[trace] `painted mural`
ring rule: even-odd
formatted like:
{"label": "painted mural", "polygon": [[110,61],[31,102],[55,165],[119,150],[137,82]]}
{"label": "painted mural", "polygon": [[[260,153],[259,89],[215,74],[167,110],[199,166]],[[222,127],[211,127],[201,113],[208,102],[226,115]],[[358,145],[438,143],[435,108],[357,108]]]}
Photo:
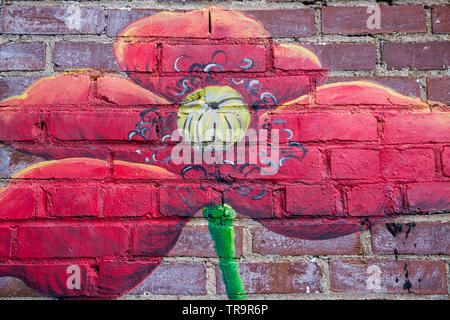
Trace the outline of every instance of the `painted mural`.
{"label": "painted mural", "polygon": [[[388,203],[382,208],[383,214],[369,218],[365,215],[346,216],[338,206],[325,204],[319,200],[332,181],[316,190],[311,201],[298,197],[307,204],[274,210],[274,195],[282,187],[301,180],[308,185],[321,178],[317,163],[321,162],[320,145],[305,144],[301,134],[311,132],[308,126],[299,127],[293,114],[317,108],[343,110],[346,105],[369,105],[369,112],[378,105],[403,106],[421,112],[429,106],[419,99],[404,96],[391,89],[374,83],[361,81],[325,84],[326,70],[312,51],[298,44],[275,44],[259,21],[239,12],[212,7],[188,12],[163,12],[133,22],[120,33],[115,42],[114,51],[118,65],[127,75],[108,74],[92,70],[74,70],[36,81],[23,94],[2,101],[0,107],[16,110],[16,115],[3,120],[4,125],[19,136],[28,134],[30,123],[42,123],[41,129],[57,139],[38,136],[38,143],[11,140],[4,142],[19,151],[47,159],[14,174],[13,182],[1,189],[0,200],[3,216],[18,233],[20,243],[14,254],[0,262],[0,275],[21,278],[28,285],[43,294],[55,297],[81,297],[114,298],[130,291],[142,282],[171,251],[189,218],[203,215],[208,221],[228,297],[232,299],[246,299],[245,288],[240,278],[234,244],[235,232],[233,222],[237,215],[254,219],[270,230],[288,237],[313,240],[332,239],[363,230],[379,219],[386,219],[402,209]],[[57,221],[53,217],[34,216],[34,201],[23,190],[37,181],[45,183],[55,178],[77,181],[104,181],[110,173],[113,184],[138,179],[144,182],[134,187],[109,190],[111,203],[103,203],[102,217],[61,215]],[[84,196],[80,205],[76,194],[68,194],[53,184],[63,211],[73,206],[88,212],[97,210],[91,196]],[[68,261],[76,263],[83,275],[80,290],[70,290],[66,286]],[[166,182],[170,183],[157,204],[151,197]],[[221,12],[210,31],[209,14],[213,9]],[[272,62],[279,68],[275,73],[266,69],[267,60]],[[344,119],[342,123],[328,123],[331,129],[341,125],[344,136],[346,128]],[[46,258],[59,257],[58,264],[48,265]],[[356,135],[365,136],[369,128],[361,127]],[[133,250],[123,248],[133,236]],[[142,219],[130,219],[130,209],[138,216]],[[377,140],[372,143],[378,149],[384,142]],[[131,198],[135,206],[122,204]],[[36,224],[21,219],[36,218]],[[57,140],[67,141],[62,147]],[[446,199],[430,199],[436,203]],[[114,111],[104,108],[113,105]],[[317,118],[311,118],[312,127]]]}

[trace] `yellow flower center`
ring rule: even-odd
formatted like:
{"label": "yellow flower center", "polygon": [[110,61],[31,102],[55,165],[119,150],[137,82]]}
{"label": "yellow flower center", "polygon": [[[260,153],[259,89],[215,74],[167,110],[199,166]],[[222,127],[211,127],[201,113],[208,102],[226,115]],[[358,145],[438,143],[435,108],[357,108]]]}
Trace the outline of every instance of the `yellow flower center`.
{"label": "yellow flower center", "polygon": [[210,152],[223,150],[228,148],[243,138],[248,128],[250,121],[250,116],[247,105],[245,104],[241,95],[235,90],[227,86],[208,86],[208,87],[196,90],[185,98],[182,102],[178,112],[177,126],[180,132],[185,141],[190,143],[192,148]]}

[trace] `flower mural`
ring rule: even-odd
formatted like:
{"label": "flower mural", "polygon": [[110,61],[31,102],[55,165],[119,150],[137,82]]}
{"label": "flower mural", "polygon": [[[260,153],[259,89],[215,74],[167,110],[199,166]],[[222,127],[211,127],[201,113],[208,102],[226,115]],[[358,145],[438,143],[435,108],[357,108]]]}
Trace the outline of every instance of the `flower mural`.
{"label": "flower mural", "polygon": [[[399,105],[421,110],[429,108],[421,99],[407,97],[381,85],[360,81],[322,85],[327,73],[313,52],[298,44],[274,44],[261,23],[242,13],[214,7],[186,12],[162,12],[132,23],[119,34],[113,47],[118,65],[129,77],[88,70],[71,71],[37,81],[20,96],[8,98],[0,104],[4,108],[15,108],[20,115],[27,114],[25,118],[10,117],[2,119],[5,127],[19,134],[41,119],[50,123],[45,129],[53,138],[38,137],[38,144],[21,141],[5,141],[14,148],[48,160],[33,165],[15,174],[13,182],[1,190],[0,197],[4,217],[17,221],[34,217],[43,228],[18,224],[21,244],[10,263],[0,265],[0,274],[22,278],[29,286],[47,295],[64,297],[71,296],[116,297],[133,289],[158,266],[175,244],[188,218],[198,215],[200,208],[208,221],[229,298],[238,299],[246,297],[235,255],[233,220],[237,214],[255,219],[272,231],[289,237],[317,240],[335,238],[366,229],[372,221],[362,216],[343,217],[339,208],[329,208],[333,215],[325,217],[316,214],[323,209],[323,203],[311,201],[305,214],[303,207],[281,212],[273,208],[273,195],[279,191],[279,183],[286,181],[314,181],[319,173],[312,172],[322,156],[315,146],[305,146],[292,115],[293,111],[314,107],[319,103],[332,108],[350,104]],[[35,180],[44,181],[54,178],[102,181],[108,178],[108,172],[112,172],[112,181],[149,180],[148,186],[107,189],[112,205],[103,204],[102,223],[86,225],[69,214],[63,224],[43,216],[34,216],[34,200],[23,193],[23,187]],[[81,291],[66,289],[67,274],[62,263],[50,266],[36,263],[36,259],[56,257],[77,258],[84,276]],[[264,132],[256,140],[267,140],[266,146],[279,156],[276,161],[260,149],[252,149],[252,137],[249,132]],[[166,190],[167,201],[160,201],[159,211],[152,197],[160,185],[154,182],[173,182]],[[77,194],[64,194],[64,188],[52,185],[51,189],[60,191],[65,205],[73,207]],[[126,219],[129,215],[123,204],[129,197],[140,220]],[[196,152],[213,160],[188,163],[179,160],[195,157]],[[133,254],[123,247],[129,236],[133,236]],[[211,29],[208,22],[212,11],[218,12]],[[267,68],[266,61],[273,61],[278,70],[272,71]],[[247,141],[247,147],[241,151],[235,147],[242,141]],[[81,199],[84,210],[96,204]],[[223,159],[219,156],[230,150],[233,157]],[[115,107],[114,112],[105,111],[104,105]],[[259,155],[255,161],[248,160],[255,151]],[[173,141],[173,133],[178,131],[180,140]],[[71,145],[60,145],[58,140],[70,141]],[[180,156],[179,141],[185,142]],[[96,219],[87,215],[88,223]],[[124,219],[110,221],[111,216]],[[96,140],[113,142],[105,145]],[[283,71],[297,69],[294,74]],[[273,133],[277,132],[275,146]]]}

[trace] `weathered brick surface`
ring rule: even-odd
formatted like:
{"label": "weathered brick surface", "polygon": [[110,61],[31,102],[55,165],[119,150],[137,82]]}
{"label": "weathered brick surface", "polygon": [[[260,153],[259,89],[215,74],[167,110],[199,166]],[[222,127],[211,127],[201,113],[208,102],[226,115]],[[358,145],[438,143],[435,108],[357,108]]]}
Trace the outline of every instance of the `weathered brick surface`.
{"label": "weathered brick surface", "polygon": [[441,222],[432,223],[432,222],[411,222],[407,223],[391,223],[379,224],[373,227],[371,231],[372,237],[372,247],[375,254],[445,254],[449,255],[450,249],[449,239],[450,224]]}
{"label": "weathered brick surface", "polygon": [[429,100],[438,101],[446,104],[450,104],[450,77],[428,77],[427,80],[428,92],[427,90]]}
{"label": "weathered brick surface", "polygon": [[446,69],[449,65],[449,58],[450,42],[446,41],[437,41],[435,42],[411,42],[405,43],[385,42],[382,46],[382,54],[383,60],[386,64],[388,69],[397,69],[408,68],[414,70]]}
{"label": "weathered brick surface", "polygon": [[38,77],[19,76],[17,77],[8,77],[0,78],[0,99],[4,99],[12,96],[21,94],[28,86],[40,78]]}
{"label": "weathered brick surface", "polygon": [[[360,293],[393,293],[436,294],[447,294],[447,289],[445,271],[445,265],[443,261],[412,261],[404,260],[394,261],[382,260],[378,261],[364,260],[332,260],[330,263],[330,280],[331,290],[335,292]],[[373,282],[368,278],[375,273],[380,275],[380,283]]]}
{"label": "weathered brick surface", "polygon": [[[321,270],[316,263],[306,262],[282,262],[280,263],[240,263],[240,272],[242,280],[246,289],[247,293],[251,294],[274,293],[320,293],[322,290],[321,278],[322,278]],[[224,294],[225,290],[219,269],[217,275],[217,292]]]}
{"label": "weathered brick surface", "polygon": [[130,293],[140,295],[146,293],[168,295],[168,294],[177,295],[206,295],[206,269],[203,263],[164,263],[157,269],[141,284]]}
{"label": "weathered brick surface", "polygon": [[92,7],[73,5],[68,7],[30,7],[4,6],[2,9],[2,33],[13,34],[101,34],[104,28],[104,10],[100,7]]}
{"label": "weathered brick surface", "polygon": [[0,58],[0,70],[12,71],[13,70],[45,70],[45,44],[41,43],[0,43],[0,50],[1,53]]}
{"label": "weathered brick surface", "polygon": [[332,151],[331,156],[331,167],[332,177],[336,179],[377,179],[380,174],[380,162],[379,151],[373,150],[351,149],[337,149]]}
{"label": "weathered brick surface", "polygon": [[367,21],[374,11],[368,13],[367,7],[335,7],[331,6],[322,8],[322,32],[326,34],[343,34],[386,33],[400,32],[409,33],[426,32],[425,17],[425,12],[424,7],[420,5],[410,6],[403,5],[401,6],[380,6],[380,14],[382,18],[382,22],[379,29],[369,29],[367,26]]}
{"label": "weathered brick surface", "polygon": [[[223,298],[225,293],[216,248],[201,209],[227,203],[236,210],[234,246],[246,292],[251,296],[290,299],[317,293],[317,299],[347,297],[383,299],[423,298],[425,294],[437,299],[448,299],[450,139],[448,56],[448,6],[437,1],[381,3],[381,29],[370,30],[367,26],[367,2],[303,1],[277,5],[271,0],[263,7],[241,2],[240,12],[198,2],[189,4],[196,11],[163,0],[155,7],[133,0],[124,5],[111,1],[78,4],[46,0],[39,3],[9,2],[0,7],[0,100],[0,133],[0,297],[117,298],[125,294],[151,297],[202,296],[208,299]],[[171,133],[181,127],[203,139],[201,123],[217,129],[269,129],[250,140],[252,147],[270,133],[279,132],[279,145],[270,137],[275,157],[265,157],[264,150],[232,151],[235,156],[259,155],[255,165],[227,159],[226,163],[177,163]],[[217,88],[196,95],[210,103],[189,108],[186,103],[205,86],[228,86],[226,94],[213,98]],[[72,290],[67,287],[69,265],[80,266],[82,289]],[[238,118],[234,103],[246,106]],[[232,108],[232,113],[223,112],[223,104]],[[186,111],[177,114],[181,103]]]}

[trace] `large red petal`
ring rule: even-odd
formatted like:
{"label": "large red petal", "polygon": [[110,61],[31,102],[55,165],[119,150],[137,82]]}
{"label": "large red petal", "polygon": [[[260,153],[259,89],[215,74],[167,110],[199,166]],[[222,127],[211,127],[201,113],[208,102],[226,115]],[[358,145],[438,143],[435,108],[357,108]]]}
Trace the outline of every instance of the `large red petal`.
{"label": "large red petal", "polygon": [[[175,244],[186,221],[174,215],[169,216],[155,207],[150,200],[158,193],[158,189],[149,189],[141,192],[133,186],[123,189],[123,185],[109,186],[103,201],[121,201],[115,206],[104,202],[103,213],[99,216],[80,217],[76,220],[64,219],[65,215],[56,221],[49,215],[58,213],[50,210],[57,205],[67,213],[74,208],[82,208],[84,212],[97,212],[97,201],[92,201],[93,196],[75,192],[67,196],[67,191],[57,194],[55,187],[59,179],[78,179],[77,185],[89,184],[89,188],[100,194],[106,186],[101,182],[107,174],[108,163],[102,160],[82,158],[74,158],[35,164],[17,173],[14,182],[0,190],[0,218],[3,222],[2,231],[15,228],[19,234],[19,243],[15,254],[10,250],[0,250],[2,257],[7,259],[0,263],[0,276],[12,276],[20,278],[29,286],[44,294],[57,297],[116,297],[134,288],[154,270]],[[115,164],[121,179],[134,179],[137,170],[141,173],[142,178],[157,181],[170,181],[174,175],[160,168],[120,162]],[[35,206],[36,197],[30,196],[28,191],[45,189],[51,194],[50,207],[45,208],[40,205]],[[78,290],[68,286],[69,277],[76,268],[80,273],[81,286]],[[193,215],[197,209],[183,203],[177,203],[177,210],[186,210],[185,216]],[[127,205],[123,197],[124,192],[129,192],[127,199],[133,199],[133,205]],[[123,219],[112,221],[104,218],[112,215]],[[66,261],[53,261],[55,257],[64,257]],[[130,241],[130,230],[135,230],[132,243]],[[131,211],[144,209],[150,213]],[[34,259],[30,263],[23,259]],[[183,195],[183,189],[177,193]]]}

